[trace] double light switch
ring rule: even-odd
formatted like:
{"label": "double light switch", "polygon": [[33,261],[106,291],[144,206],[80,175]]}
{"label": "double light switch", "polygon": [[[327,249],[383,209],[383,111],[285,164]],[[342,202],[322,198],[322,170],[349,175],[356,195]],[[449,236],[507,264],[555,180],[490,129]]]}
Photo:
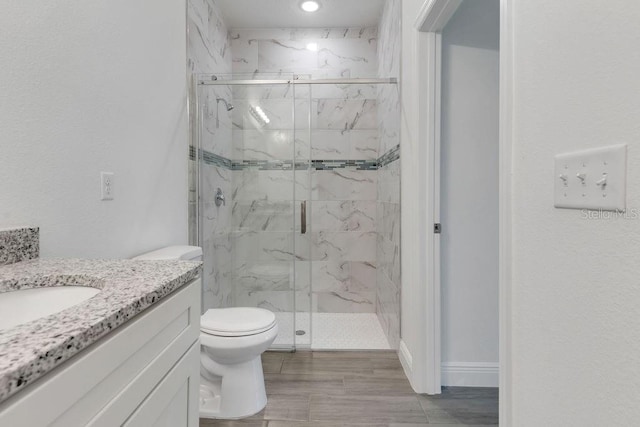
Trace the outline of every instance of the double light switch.
{"label": "double light switch", "polygon": [[625,211],[626,205],[626,145],[617,145],[607,147],[557,155],[555,157],[555,207],[559,208]]}

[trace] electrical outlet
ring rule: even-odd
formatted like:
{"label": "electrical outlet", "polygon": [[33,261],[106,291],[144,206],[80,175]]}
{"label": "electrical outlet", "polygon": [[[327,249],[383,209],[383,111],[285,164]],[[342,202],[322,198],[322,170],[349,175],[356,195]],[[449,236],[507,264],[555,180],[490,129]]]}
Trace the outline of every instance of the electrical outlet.
{"label": "electrical outlet", "polygon": [[114,174],[111,172],[101,172],[101,200],[114,200]]}

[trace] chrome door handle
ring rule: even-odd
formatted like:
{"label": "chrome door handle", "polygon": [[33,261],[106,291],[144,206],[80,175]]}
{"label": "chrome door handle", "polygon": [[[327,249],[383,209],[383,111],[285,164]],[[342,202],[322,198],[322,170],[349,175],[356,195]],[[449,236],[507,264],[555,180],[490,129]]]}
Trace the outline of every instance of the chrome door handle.
{"label": "chrome door handle", "polygon": [[306,227],[307,229],[306,222],[306,201],[302,201],[304,202],[301,202],[301,234],[306,234]]}

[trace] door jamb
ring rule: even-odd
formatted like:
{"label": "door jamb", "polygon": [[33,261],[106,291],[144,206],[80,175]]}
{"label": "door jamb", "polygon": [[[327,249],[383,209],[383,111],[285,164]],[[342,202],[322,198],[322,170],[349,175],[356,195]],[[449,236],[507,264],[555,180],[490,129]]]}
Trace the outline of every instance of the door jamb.
{"label": "door jamb", "polygon": [[423,152],[427,155],[421,163],[427,165],[425,193],[426,209],[425,251],[427,258],[424,273],[426,284],[425,320],[426,332],[423,336],[426,344],[422,347],[426,353],[422,360],[426,362],[424,382],[427,394],[441,394],[441,294],[440,271],[440,235],[434,233],[433,224],[440,222],[440,199],[439,195],[440,177],[440,129],[441,107],[440,97],[441,91],[441,49],[442,43],[441,32],[462,2],[462,0],[426,0],[415,23],[415,28],[421,33],[418,39],[418,52],[420,52],[418,64],[419,88],[419,117],[420,115],[419,141],[427,146]]}

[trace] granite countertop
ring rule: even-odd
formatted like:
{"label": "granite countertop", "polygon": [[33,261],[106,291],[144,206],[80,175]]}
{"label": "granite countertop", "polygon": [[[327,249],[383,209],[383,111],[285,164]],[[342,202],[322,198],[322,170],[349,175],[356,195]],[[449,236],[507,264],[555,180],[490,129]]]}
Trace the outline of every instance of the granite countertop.
{"label": "granite countertop", "polygon": [[104,260],[58,259],[34,259],[0,267],[0,293],[21,289],[51,286],[87,286],[99,288],[100,292],[86,301],[49,316],[0,331],[0,402],[20,390],[157,302],[197,277],[201,269],[201,262],[181,261]]}

